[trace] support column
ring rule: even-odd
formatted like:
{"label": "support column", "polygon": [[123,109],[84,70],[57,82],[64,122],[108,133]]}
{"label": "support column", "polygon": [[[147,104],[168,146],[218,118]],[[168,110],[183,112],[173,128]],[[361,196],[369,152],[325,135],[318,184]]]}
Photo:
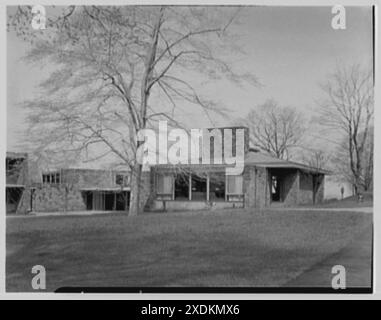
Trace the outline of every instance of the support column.
{"label": "support column", "polygon": [[206,201],[209,202],[210,198],[210,178],[209,174],[207,174],[206,183]]}
{"label": "support column", "polygon": [[228,200],[228,174],[227,176],[225,172],[225,202],[229,201]]}
{"label": "support column", "polygon": [[300,174],[299,170],[297,170],[296,183],[296,187],[297,191],[296,196],[296,204],[299,204],[300,200]]}
{"label": "support column", "polygon": [[176,176],[172,176],[172,200],[175,200],[175,184]]}
{"label": "support column", "polygon": [[193,200],[192,199],[192,177],[190,173],[189,175],[189,201]]}

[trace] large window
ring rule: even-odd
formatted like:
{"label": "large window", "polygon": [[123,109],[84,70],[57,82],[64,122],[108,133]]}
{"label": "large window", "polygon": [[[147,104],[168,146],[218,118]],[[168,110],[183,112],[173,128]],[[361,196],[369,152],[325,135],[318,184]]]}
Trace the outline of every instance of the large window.
{"label": "large window", "polygon": [[156,179],[156,193],[159,200],[177,200],[208,201],[214,202],[219,201],[242,201],[244,196],[243,193],[243,179],[242,175],[236,176],[226,176],[224,172],[220,172],[216,173],[202,173],[194,174],[181,173],[172,175],[168,174],[157,174]]}
{"label": "large window", "polygon": [[159,195],[171,195],[172,197],[173,189],[173,179],[172,175],[160,174],[157,176],[156,187],[158,196]]}
{"label": "large window", "polygon": [[229,201],[237,201],[242,200],[243,196],[243,179],[242,175],[236,176],[232,175],[228,175],[227,178],[227,190],[226,194],[228,202]]}
{"label": "large window", "polygon": [[209,185],[210,183],[209,192],[209,200],[213,202],[218,201],[224,201],[225,199],[225,181],[226,177],[224,173],[211,173],[209,176]]}
{"label": "large window", "polygon": [[206,196],[207,188],[207,179],[201,175],[198,175],[192,174],[191,185],[192,192],[191,195],[191,200],[200,201],[207,200],[207,194]]}

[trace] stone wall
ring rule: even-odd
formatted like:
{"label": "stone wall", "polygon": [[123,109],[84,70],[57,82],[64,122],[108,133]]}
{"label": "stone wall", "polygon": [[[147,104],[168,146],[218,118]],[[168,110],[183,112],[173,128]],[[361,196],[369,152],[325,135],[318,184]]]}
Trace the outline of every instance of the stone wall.
{"label": "stone wall", "polygon": [[261,208],[269,206],[271,201],[270,196],[271,198],[271,193],[269,181],[269,177],[268,170],[265,168],[257,168],[256,181],[257,190],[257,194],[258,208]]}
{"label": "stone wall", "polygon": [[255,176],[255,172],[256,168],[251,166],[249,167],[245,167],[243,174],[243,183],[244,201],[245,207],[254,208],[256,205],[256,189]]}
{"label": "stone wall", "polygon": [[62,184],[58,185],[53,185],[45,184],[37,186],[34,192],[33,199],[33,211],[41,212],[70,211],[79,211],[86,210],[86,206],[80,190],[72,185],[66,185]]}
{"label": "stone wall", "polygon": [[299,177],[300,180],[299,185],[300,185],[299,192],[299,199],[298,204],[313,204],[314,198],[313,183],[313,178],[312,174],[303,172],[300,172]]}
{"label": "stone wall", "polygon": [[262,167],[246,166],[243,174],[244,178],[245,207],[252,208],[262,208],[268,206],[270,203],[270,191],[268,179],[268,173],[267,169]]}
{"label": "stone wall", "polygon": [[283,205],[286,206],[294,206],[298,204],[299,202],[299,190],[300,186],[299,171],[297,170],[287,170],[287,175],[286,173],[283,177],[283,189],[281,195],[283,199]]}
{"label": "stone wall", "polygon": [[315,203],[322,203],[324,200],[324,194],[325,180],[325,176],[322,174],[315,176]]}
{"label": "stone wall", "polygon": [[298,204],[315,204],[322,203],[324,199],[324,174],[311,174],[300,172],[300,180],[299,199]]}
{"label": "stone wall", "polygon": [[244,206],[243,202],[231,202],[219,201],[215,202],[199,201],[180,201],[172,200],[168,201],[158,200],[153,200],[149,208],[150,211],[186,211],[209,210],[214,211],[212,210],[217,210],[233,208],[241,208]]}
{"label": "stone wall", "polygon": [[61,182],[74,185],[79,188],[88,187],[106,188],[117,187],[115,180],[115,175],[119,173],[123,173],[127,175],[128,173],[125,171],[101,170],[79,169],[61,169]]}

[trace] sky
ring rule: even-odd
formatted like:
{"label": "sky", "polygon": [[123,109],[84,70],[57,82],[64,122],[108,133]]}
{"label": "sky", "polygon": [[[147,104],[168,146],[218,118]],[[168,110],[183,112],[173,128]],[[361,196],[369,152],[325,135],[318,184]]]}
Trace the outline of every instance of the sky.
{"label": "sky", "polygon": [[[311,116],[316,109],[316,101],[323,97],[319,85],[329,73],[333,72],[337,64],[349,65],[355,63],[369,64],[372,60],[372,7],[346,7],[346,30],[334,30],[331,26],[332,16],[331,7],[326,7],[242,7],[237,18],[239,23],[233,26],[234,30],[239,36],[239,42],[246,54],[235,61],[235,56],[228,52],[224,53],[233,63],[235,68],[251,73],[257,77],[263,85],[261,88],[249,86],[238,88],[225,81],[206,83],[203,89],[205,94],[221,102],[231,110],[230,119],[217,119],[215,125],[231,125],[230,121],[238,117],[242,117],[251,109],[269,99],[274,99],[281,105],[295,107]],[[25,115],[20,104],[24,101],[33,98],[38,91],[38,84],[49,71],[49,66],[32,66],[25,63],[22,58],[30,47],[9,31],[7,38],[7,151],[20,151],[25,126]],[[194,128],[210,126],[206,118],[191,112],[185,115]]]}

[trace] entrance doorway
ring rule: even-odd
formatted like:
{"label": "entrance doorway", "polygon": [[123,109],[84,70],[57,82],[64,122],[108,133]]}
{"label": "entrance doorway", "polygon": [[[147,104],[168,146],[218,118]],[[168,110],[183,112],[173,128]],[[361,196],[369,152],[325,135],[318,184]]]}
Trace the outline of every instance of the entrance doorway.
{"label": "entrance doorway", "polygon": [[271,200],[274,202],[278,202],[282,201],[281,192],[281,180],[279,176],[277,175],[272,175],[271,178]]}
{"label": "entrance doorway", "polygon": [[86,206],[86,210],[105,211],[124,211],[128,210],[130,201],[130,191],[84,191],[82,194]]}

